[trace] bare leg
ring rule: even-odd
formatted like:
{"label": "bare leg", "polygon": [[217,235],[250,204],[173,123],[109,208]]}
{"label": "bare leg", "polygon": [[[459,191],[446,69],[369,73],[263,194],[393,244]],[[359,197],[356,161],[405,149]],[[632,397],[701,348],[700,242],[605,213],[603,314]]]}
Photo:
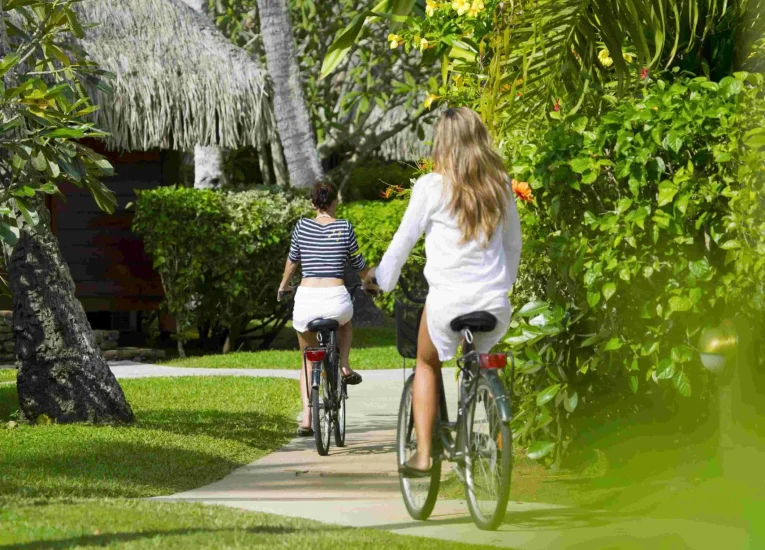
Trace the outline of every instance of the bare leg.
{"label": "bare leg", "polygon": [[306,384],[308,367],[303,361],[304,355],[304,351],[306,347],[317,347],[317,339],[315,333],[306,332],[302,333],[298,332],[298,338],[300,349],[300,389],[303,406],[303,417],[301,426],[307,428],[311,428],[311,407],[310,398]]}
{"label": "bare leg", "polygon": [[427,312],[426,309],[423,313],[418,336],[418,349],[413,390],[413,412],[417,441],[417,452],[409,461],[409,466],[422,470],[427,470],[430,466],[432,436],[438,408],[439,398],[439,377],[442,364],[438,357],[437,351],[430,337],[427,327]]}
{"label": "bare leg", "polygon": [[340,326],[338,333],[338,343],[340,355],[340,365],[343,375],[351,375],[353,372],[349,364],[349,357],[352,341],[352,324],[350,321],[345,324]]}

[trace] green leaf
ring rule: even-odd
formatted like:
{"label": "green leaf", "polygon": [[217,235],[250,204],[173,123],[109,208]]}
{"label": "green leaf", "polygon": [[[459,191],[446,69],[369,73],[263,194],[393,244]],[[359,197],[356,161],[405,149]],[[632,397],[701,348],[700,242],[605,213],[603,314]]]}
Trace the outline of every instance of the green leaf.
{"label": "green leaf", "polygon": [[681,370],[673,379],[673,385],[682,396],[686,397],[690,397],[692,392],[691,387],[691,383],[689,377]]}
{"label": "green leaf", "polygon": [[678,153],[683,144],[683,143],[680,131],[673,129],[667,135],[665,139],[666,141],[666,145],[676,153]]}
{"label": "green leaf", "polygon": [[4,221],[0,221],[0,239],[7,243],[8,245],[13,246],[18,242],[20,234],[19,229],[10,225]]}
{"label": "green leaf", "polygon": [[542,391],[537,395],[536,402],[538,406],[541,406],[552,400],[557,394],[561,388],[562,384],[555,384],[548,387]]}
{"label": "green leaf", "polygon": [[585,116],[580,116],[571,123],[571,127],[573,131],[579,134],[582,134],[586,127],[589,119]]}
{"label": "green leaf", "polygon": [[632,374],[629,378],[629,386],[633,393],[637,393],[639,385],[639,381],[637,376]]}
{"label": "green leaf", "polygon": [[578,394],[575,390],[572,394],[567,394],[563,401],[564,407],[569,413],[573,413],[576,408],[578,404]]}
{"label": "green leaf", "polygon": [[693,305],[692,301],[686,297],[677,296],[673,296],[669,299],[669,303],[670,309],[674,312],[682,312],[687,311],[691,309]]}
{"label": "green leaf", "polygon": [[582,173],[589,169],[592,165],[592,159],[588,158],[576,158],[568,162],[572,170],[577,173]]}
{"label": "green leaf", "polygon": [[39,151],[37,155],[32,156],[32,165],[35,170],[42,172],[47,169],[48,165],[46,158],[43,151]]}
{"label": "green leaf", "polygon": [[720,247],[724,250],[731,250],[741,248],[741,244],[736,240],[730,240],[721,244]]}
{"label": "green leaf", "polygon": [[672,360],[677,364],[681,364],[686,363],[692,360],[694,355],[693,349],[686,345],[681,345],[672,348],[671,352]]}
{"label": "green leaf", "polygon": [[660,362],[656,370],[656,377],[661,380],[670,379],[674,376],[675,372],[675,366],[673,362],[668,358],[666,358]]}
{"label": "green leaf", "polygon": [[550,441],[535,441],[529,448],[527,452],[528,457],[533,460],[538,460],[547,456],[554,450],[555,443]]}
{"label": "green leaf", "polygon": [[28,225],[32,227],[36,227],[39,223],[39,215],[36,211],[32,209],[20,198],[16,198],[15,201],[16,206],[21,213],[24,219]]}
{"label": "green leaf", "polygon": [[0,63],[0,77],[6,74],[9,70],[17,65],[21,58],[18,53],[13,52],[4,57]]}
{"label": "green leaf", "polygon": [[621,339],[617,337],[613,337],[615,338],[611,338],[604,348],[604,351],[611,351],[620,349],[624,345]]}
{"label": "green leaf", "polygon": [[85,136],[86,132],[79,128],[59,128],[52,131],[41,133],[42,137],[49,138],[49,139],[60,138],[79,139]]}
{"label": "green leaf", "polygon": [[711,270],[709,262],[706,258],[702,258],[701,260],[689,262],[689,269],[692,274],[699,279],[704,279],[709,275]]}
{"label": "green leaf", "polygon": [[665,180],[659,184],[658,202],[658,206],[663,206],[672,202],[674,198],[678,191],[678,187],[673,183],[669,181]]}
{"label": "green leaf", "polygon": [[549,310],[549,304],[544,301],[533,301],[535,302],[530,302],[524,305],[516,314],[522,317],[532,317]]}
{"label": "green leaf", "polygon": [[587,300],[589,307],[593,308],[599,303],[601,296],[599,291],[587,291]]}
{"label": "green leaf", "polygon": [[607,302],[615,293],[616,291],[616,283],[610,282],[604,285],[602,289],[603,296]]}
{"label": "green leaf", "polygon": [[323,61],[320,76],[320,80],[329,75],[344,59],[359,36],[363,28],[364,23],[370,12],[362,12],[357,15],[349,24],[337,37],[328,49]]}

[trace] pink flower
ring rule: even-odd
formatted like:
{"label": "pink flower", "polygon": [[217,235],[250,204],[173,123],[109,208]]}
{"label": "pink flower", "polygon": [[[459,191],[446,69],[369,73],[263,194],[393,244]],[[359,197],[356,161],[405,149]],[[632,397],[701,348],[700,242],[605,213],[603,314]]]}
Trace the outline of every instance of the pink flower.
{"label": "pink flower", "polygon": [[646,79],[648,75],[648,71],[647,68],[642,68],[641,71],[641,79]]}
{"label": "pink flower", "polygon": [[558,99],[555,104],[554,107],[554,111],[560,111],[560,99]]}

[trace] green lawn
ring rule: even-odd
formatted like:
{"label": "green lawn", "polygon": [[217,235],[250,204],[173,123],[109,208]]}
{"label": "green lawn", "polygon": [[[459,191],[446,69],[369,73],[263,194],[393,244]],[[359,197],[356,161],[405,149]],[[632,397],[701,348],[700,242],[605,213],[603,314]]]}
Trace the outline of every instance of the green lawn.
{"label": "green lawn", "polygon": [[[195,356],[167,361],[166,364],[177,367],[212,368],[297,369],[300,365],[300,356],[298,351],[297,338],[293,329],[287,327],[279,336],[270,350],[253,352],[237,352],[224,355],[218,354]],[[360,370],[401,368],[402,360],[396,349],[395,331],[393,325],[389,323],[382,327],[376,328],[355,328],[350,360],[351,368]]]}
{"label": "green lawn", "polygon": [[216,377],[210,378],[123,380],[122,385],[136,415],[136,424],[128,427],[100,427],[84,425],[45,425],[8,427],[8,421],[15,418],[18,406],[15,385],[5,382],[0,388],[0,548],[28,549],[83,548],[263,548],[276,546],[290,548],[412,548],[469,548],[465,546],[397,536],[376,530],[363,530],[326,526],[315,522],[247,512],[221,507],[139,500],[135,498],[168,494],[205,485],[283,445],[292,435],[299,403],[295,380]]}
{"label": "green lawn", "polygon": [[[235,468],[248,463],[280,447],[292,437],[299,404],[297,381],[277,379],[230,378],[143,379],[122,381],[122,386],[136,414],[136,424],[129,427],[98,427],[83,425],[18,426],[12,429],[0,429],[0,502],[20,498],[141,497],[168,494],[200,486],[221,478]],[[5,424],[18,408],[15,386],[7,384],[0,387],[0,423]]]}
{"label": "green lawn", "polygon": [[78,502],[37,505],[29,503],[0,511],[0,547],[19,550],[71,548],[109,548],[132,549],[155,548],[169,549],[208,548],[268,548],[323,549],[334,550],[338,548],[398,549],[413,548],[420,550],[471,549],[481,547],[428,539],[399,536],[372,529],[355,529],[332,526],[310,521],[204,505],[125,500],[94,502]]}
{"label": "green lawn", "polygon": [[15,382],[16,378],[16,373],[17,373],[16,369],[0,369],[0,384]]}

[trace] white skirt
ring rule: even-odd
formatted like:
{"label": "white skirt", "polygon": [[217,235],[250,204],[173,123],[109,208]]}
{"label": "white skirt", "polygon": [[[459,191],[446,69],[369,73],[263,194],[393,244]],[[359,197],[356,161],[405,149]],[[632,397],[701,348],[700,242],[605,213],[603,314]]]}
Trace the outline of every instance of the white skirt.
{"label": "white skirt", "polygon": [[483,293],[476,288],[454,289],[435,289],[431,286],[426,301],[427,323],[429,334],[438,353],[439,359],[443,362],[454,358],[462,338],[461,333],[452,331],[450,327],[451,321],[459,316],[479,311],[489,312],[497,318],[497,326],[493,332],[477,332],[473,334],[475,347],[479,353],[488,353],[504,336],[510,324],[511,308],[507,294],[495,292]]}
{"label": "white skirt", "polygon": [[307,324],[317,319],[327,319],[336,320],[341,326],[350,321],[353,315],[353,307],[351,298],[345,286],[341,286],[321,288],[299,286],[296,292],[294,301],[293,318],[293,328],[297,331],[302,333],[307,331]]}

